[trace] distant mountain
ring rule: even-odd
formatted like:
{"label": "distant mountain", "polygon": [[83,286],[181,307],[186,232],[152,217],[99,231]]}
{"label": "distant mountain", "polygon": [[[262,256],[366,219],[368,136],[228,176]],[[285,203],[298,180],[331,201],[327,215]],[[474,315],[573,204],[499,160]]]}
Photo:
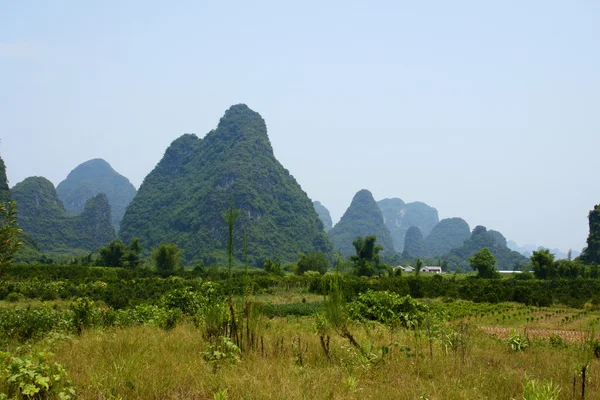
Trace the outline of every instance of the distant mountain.
{"label": "distant mountain", "polygon": [[[520,247],[515,241],[509,240],[507,243],[507,247],[514,251],[516,251],[528,258],[532,255],[533,251],[537,251],[541,249],[548,249],[551,253],[555,255],[555,260],[562,259],[568,259],[568,251],[564,252],[557,248],[550,249],[543,246],[539,246],[534,244],[526,244]],[[571,258],[573,259],[579,256],[580,252],[575,250],[571,250]]]}
{"label": "distant mountain", "polygon": [[329,235],[333,243],[336,250],[340,250],[345,255],[355,254],[355,250],[352,243],[359,236],[364,237],[370,235],[376,235],[377,239],[377,243],[383,245],[383,251],[390,253],[395,251],[390,233],[384,222],[382,214],[371,193],[367,190],[362,190],[356,193],[349,207],[344,214],[339,222],[329,231]]}
{"label": "distant mountain", "polygon": [[496,268],[500,270],[510,270],[519,269],[527,263],[527,258],[517,252],[510,250],[506,245],[506,240],[503,235],[496,231],[488,230],[482,226],[478,226],[474,228],[470,238],[464,241],[463,246],[452,250],[442,258],[447,261],[449,270],[455,270],[460,267],[463,271],[472,271],[468,258],[487,246],[496,259]]}
{"label": "distant mountain", "polygon": [[233,198],[235,208],[242,211],[234,226],[234,249],[237,260],[244,260],[243,237],[247,233],[247,247],[251,265],[262,266],[265,260],[296,261],[300,253],[320,251],[331,254],[332,246],[311,201],[291,174],[275,158],[264,119],[245,105],[239,104],[228,109],[216,128],[201,139],[192,134],[186,134],[173,141],[156,167],[146,177],[134,199],[128,207],[121,222],[120,237],[127,242],[138,236],[144,248],[148,249],[161,243],[172,242],[184,249],[183,257],[189,262],[204,261],[205,264],[225,262],[228,230],[222,215],[229,207]]}
{"label": "distant mountain", "polygon": [[93,159],[81,164],[71,171],[65,180],[60,183],[56,189],[59,198],[62,202],[68,215],[78,215],[83,211],[87,200],[100,193],[105,193],[111,206],[112,218],[112,224],[117,231],[119,228],[119,224],[125,212],[126,207],[133,199],[137,191],[128,179],[116,172],[109,163],[102,159]]}
{"label": "distant mountain", "polygon": [[454,249],[461,247],[464,243],[471,235],[470,227],[466,221],[461,218],[448,218],[440,221],[432,230],[425,240],[425,247],[427,250],[427,255],[435,257],[444,255]]}
{"label": "distant mountain", "polygon": [[[21,245],[16,254],[14,260],[18,262],[38,259],[40,255],[35,241],[26,233],[22,232],[20,236]],[[0,156],[0,203],[7,203],[13,200],[9,187],[6,172],[6,166],[2,158]]]}
{"label": "distant mountain", "polygon": [[332,229],[333,225],[330,213],[328,209],[318,201],[313,201],[313,205],[319,217],[323,224],[325,232],[326,231],[327,232]]}
{"label": "distant mountain", "polygon": [[17,202],[18,215],[17,219],[20,227],[33,238],[41,251],[71,254],[78,251],[95,251],[98,247],[103,246],[115,238],[115,232],[111,224],[111,212],[106,194],[99,194],[88,200],[82,213],[76,217],[67,215],[52,183],[43,177],[30,177],[19,183],[12,190],[13,199]]}
{"label": "distant mountain", "polygon": [[6,203],[12,201],[11,193],[9,188],[8,181],[6,173],[6,166],[2,158],[0,156],[0,203]]}
{"label": "distant mountain", "polygon": [[587,264],[600,264],[600,204],[593,207],[595,208],[588,213],[589,228],[589,232],[587,240],[587,246],[584,248],[580,257],[580,261]]}
{"label": "distant mountain", "polygon": [[433,228],[439,221],[438,213],[436,209],[421,202],[406,203],[398,198],[387,198],[376,202],[383,215],[385,223],[392,236],[393,244],[396,251],[401,252],[404,250],[404,241],[406,233],[410,227],[414,226],[419,228],[424,237],[428,236]]}
{"label": "distant mountain", "polygon": [[426,257],[428,252],[426,246],[422,233],[418,227],[412,225],[407,231],[405,235],[404,249],[403,252],[405,254],[414,257],[422,258]]}

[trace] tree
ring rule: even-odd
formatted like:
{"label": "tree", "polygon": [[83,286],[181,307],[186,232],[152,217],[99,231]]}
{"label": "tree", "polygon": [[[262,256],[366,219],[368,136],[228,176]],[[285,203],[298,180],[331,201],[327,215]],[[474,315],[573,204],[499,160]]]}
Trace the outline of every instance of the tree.
{"label": "tree", "polygon": [[415,268],[415,276],[419,277],[420,275],[421,270],[423,266],[423,263],[421,259],[417,259],[416,265]]}
{"label": "tree", "polygon": [[376,244],[376,236],[374,235],[364,237],[359,237],[352,243],[356,251],[356,255],[350,256],[351,260],[354,264],[354,273],[359,276],[371,276],[386,269],[383,265],[380,265],[380,257],[379,252],[384,248],[381,246]]}
{"label": "tree", "polygon": [[105,247],[98,248],[99,258],[98,262],[100,265],[112,267],[117,267],[136,268],[140,263],[140,255],[143,250],[138,238],[134,238],[127,247],[120,239],[114,239]]}
{"label": "tree", "polygon": [[15,254],[18,250],[21,244],[19,237],[22,231],[19,228],[17,224],[17,219],[16,202],[0,203],[0,272],[10,267]]}
{"label": "tree", "polygon": [[229,278],[233,277],[232,276],[233,256],[233,231],[234,225],[236,221],[239,217],[242,212],[238,209],[234,209],[234,201],[232,193],[229,209],[223,212],[222,216],[226,223],[228,227],[228,243],[227,247],[228,261],[228,266]]}
{"label": "tree", "polygon": [[101,247],[98,249],[99,257],[99,263],[104,266],[113,267],[123,267],[123,260],[127,252],[127,249],[124,243],[119,239],[114,239],[105,247]]}
{"label": "tree", "polygon": [[495,258],[488,248],[486,247],[469,258],[470,265],[473,269],[478,271],[478,277],[483,278],[496,278],[500,275],[494,267],[496,262]]}
{"label": "tree", "polygon": [[152,258],[154,262],[157,269],[161,271],[174,271],[179,264],[179,260],[184,250],[179,249],[177,245],[172,243],[165,244],[161,243],[160,245],[152,250]]}
{"label": "tree", "polygon": [[553,278],[557,276],[557,270],[556,266],[554,262],[554,254],[550,253],[550,250],[546,249],[541,249],[538,251],[533,251],[532,255],[530,259],[532,266],[533,271],[535,276],[540,279]]}
{"label": "tree", "polygon": [[273,262],[270,258],[265,261],[263,265],[266,272],[270,274],[281,275],[283,273],[280,262]]}
{"label": "tree", "polygon": [[127,251],[123,259],[123,266],[129,268],[135,268],[139,266],[141,262],[140,255],[143,249],[142,248],[139,238],[135,237],[130,243],[127,247]]}
{"label": "tree", "polygon": [[328,271],[329,265],[329,261],[326,255],[322,252],[315,252],[313,253],[305,254],[301,253],[297,262],[295,272],[296,274],[301,275],[307,271],[317,271],[323,274]]}

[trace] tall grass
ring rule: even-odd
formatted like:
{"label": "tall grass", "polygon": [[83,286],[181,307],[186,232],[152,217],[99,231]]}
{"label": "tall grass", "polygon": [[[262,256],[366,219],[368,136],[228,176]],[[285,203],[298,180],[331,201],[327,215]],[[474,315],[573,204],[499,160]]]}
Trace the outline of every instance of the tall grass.
{"label": "tall grass", "polygon": [[[523,376],[541,381],[552,381],[556,387],[570,388],[581,350],[575,346],[555,349],[544,343],[534,343],[522,354],[509,351],[506,342],[472,331],[471,349],[463,358],[443,351],[443,341],[435,341],[434,358],[424,357],[429,351],[429,343],[418,339],[413,332],[403,330],[392,333],[391,351],[385,353],[381,348],[390,345],[390,330],[381,325],[352,324],[351,328],[358,342],[368,344],[369,354],[365,356],[340,335],[331,337],[329,361],[322,351],[313,317],[268,319],[261,324],[262,350],[242,353],[240,362],[222,365],[217,371],[201,357],[210,344],[192,323],[184,323],[169,331],[149,326],[140,326],[107,330],[84,330],[81,336],[61,343],[55,350],[57,360],[68,370],[81,398],[176,399],[207,399],[226,390],[229,399],[384,399],[500,399],[523,398]],[[600,398],[600,373],[598,360],[591,360],[585,398]],[[562,390],[561,398],[571,398],[568,390]],[[299,363],[299,350],[303,359]]]}

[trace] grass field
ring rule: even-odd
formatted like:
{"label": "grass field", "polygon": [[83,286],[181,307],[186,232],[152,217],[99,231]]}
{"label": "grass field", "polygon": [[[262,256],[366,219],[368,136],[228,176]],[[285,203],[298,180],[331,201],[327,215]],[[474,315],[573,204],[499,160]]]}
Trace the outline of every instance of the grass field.
{"label": "grass field", "polygon": [[[205,336],[202,326],[185,317],[173,329],[167,330],[148,324],[138,326],[85,329],[81,335],[50,334],[25,345],[10,341],[5,350],[17,353],[51,350],[54,354],[53,360],[64,365],[80,399],[392,399],[522,399],[525,383],[549,384],[560,393],[560,399],[581,399],[582,367],[587,365],[585,392],[587,399],[600,398],[600,363],[593,355],[591,335],[598,324],[600,313],[588,307],[582,310],[562,307],[532,307],[511,303],[492,304],[461,301],[445,302],[433,300],[428,302],[431,310],[446,316],[431,329],[394,329],[375,322],[352,322],[347,327],[362,349],[354,346],[334,329],[330,331],[329,356],[323,350],[315,316],[258,316],[255,321],[256,343],[253,349],[240,352],[226,350]],[[311,307],[322,304],[323,297],[297,290],[278,289],[258,296],[254,300],[279,310],[307,310],[307,314],[316,312]],[[14,303],[2,302],[0,308],[41,307],[39,300]],[[50,305],[60,309],[67,307],[70,302],[55,301]],[[214,354],[215,349],[226,355],[217,360],[206,355]],[[521,341],[519,352],[510,346],[511,341]]]}

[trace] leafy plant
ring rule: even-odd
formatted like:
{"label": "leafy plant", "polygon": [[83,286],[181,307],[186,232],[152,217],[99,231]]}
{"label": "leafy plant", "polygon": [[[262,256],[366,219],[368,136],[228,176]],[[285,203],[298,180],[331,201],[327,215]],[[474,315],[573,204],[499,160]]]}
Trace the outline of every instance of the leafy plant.
{"label": "leafy plant", "polygon": [[217,372],[218,368],[225,364],[236,364],[239,360],[239,355],[241,352],[240,348],[227,337],[222,335],[216,345],[210,344],[205,351],[201,353],[204,360],[212,365],[213,372]]}
{"label": "leafy plant", "polygon": [[523,385],[523,400],[558,400],[561,389],[560,386],[556,385],[550,380],[545,380],[540,383],[538,380],[526,376]]}
{"label": "leafy plant", "polygon": [[508,343],[511,349],[516,352],[521,352],[525,350],[529,345],[529,341],[528,338],[523,335],[518,333],[513,329],[510,336],[508,340]]}
{"label": "leafy plant", "polygon": [[74,388],[68,378],[67,372],[60,364],[48,362],[50,358],[54,355],[50,353],[40,352],[20,357],[12,356],[10,353],[0,352],[0,388],[2,388],[2,394],[0,394],[0,399],[38,399],[57,398],[63,400],[71,399],[75,397],[76,393]]}

